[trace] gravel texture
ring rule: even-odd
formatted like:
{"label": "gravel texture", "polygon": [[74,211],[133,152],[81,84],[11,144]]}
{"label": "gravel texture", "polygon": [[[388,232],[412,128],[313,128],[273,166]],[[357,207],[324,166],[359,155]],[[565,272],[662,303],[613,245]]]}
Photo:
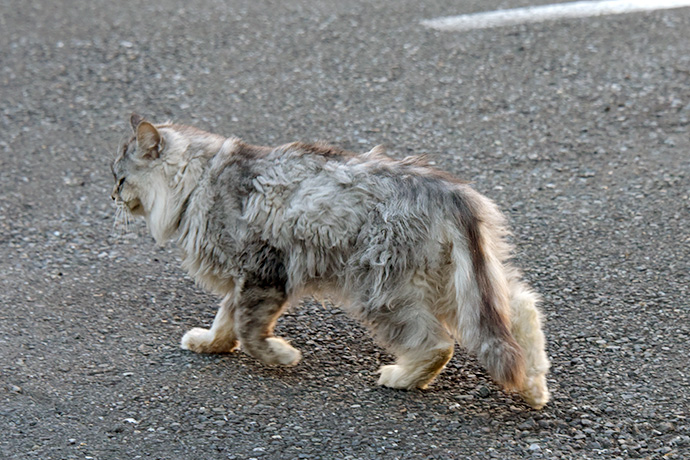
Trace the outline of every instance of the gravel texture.
{"label": "gravel texture", "polygon": [[[443,33],[423,29],[420,19],[545,2],[512,1],[219,1],[0,1],[0,433],[0,457],[11,459],[478,459],[690,459],[690,303],[690,9],[548,23],[463,33]],[[261,144],[323,139],[349,149],[366,150],[383,142],[393,155],[425,154],[440,167],[470,181],[502,206],[514,226],[518,263],[544,299],[553,402],[537,412],[495,386],[475,361],[459,352],[429,391],[403,392],[376,387],[375,370],[392,359],[359,326],[337,310],[308,301],[286,314],[277,328],[305,353],[303,363],[292,369],[267,369],[245,355],[201,356],[179,350],[177,341],[188,328],[211,323],[217,300],[199,290],[180,268],[175,247],[156,247],[140,222],[125,230],[113,227],[109,163],[128,128],[127,117],[133,109],[160,121],[169,118]]]}

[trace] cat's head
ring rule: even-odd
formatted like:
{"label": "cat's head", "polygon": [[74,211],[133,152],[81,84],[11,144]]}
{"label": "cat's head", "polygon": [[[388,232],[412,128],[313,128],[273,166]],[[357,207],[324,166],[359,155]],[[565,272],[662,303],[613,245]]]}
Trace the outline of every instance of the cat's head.
{"label": "cat's head", "polygon": [[[150,187],[150,177],[156,160],[159,160],[165,145],[163,138],[157,128],[137,114],[131,114],[130,123],[134,134],[121,148],[118,156],[114,161],[111,167],[115,182],[111,197],[117,203],[126,207],[128,211],[135,215],[145,216],[151,208],[150,200],[146,200]],[[148,209],[144,207],[144,201],[148,205]]]}
{"label": "cat's head", "polygon": [[144,217],[153,236],[160,243],[170,238],[174,233],[179,222],[184,202],[196,185],[206,162],[218,149],[223,142],[223,138],[194,128],[169,123],[161,124],[150,123],[138,114],[132,114],[129,121],[134,134],[124,143],[112,165],[112,171],[115,183],[111,196],[120,208],[136,216]]}

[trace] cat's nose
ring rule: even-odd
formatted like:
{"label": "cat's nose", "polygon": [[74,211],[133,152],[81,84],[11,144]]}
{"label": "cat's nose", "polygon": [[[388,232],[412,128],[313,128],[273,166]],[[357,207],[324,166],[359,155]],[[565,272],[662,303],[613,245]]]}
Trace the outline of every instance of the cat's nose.
{"label": "cat's nose", "polygon": [[117,184],[113,189],[111,193],[111,197],[113,201],[117,201],[118,197],[118,189]]}

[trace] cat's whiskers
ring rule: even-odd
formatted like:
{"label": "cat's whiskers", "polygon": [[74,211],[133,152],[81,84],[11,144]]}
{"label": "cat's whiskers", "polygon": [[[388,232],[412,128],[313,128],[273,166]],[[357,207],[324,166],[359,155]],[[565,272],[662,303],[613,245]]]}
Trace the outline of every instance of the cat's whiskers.
{"label": "cat's whiskers", "polygon": [[114,232],[116,233],[119,238],[123,237],[129,232],[130,224],[133,220],[133,216],[124,201],[118,200],[115,202],[116,208],[115,217],[113,225]]}

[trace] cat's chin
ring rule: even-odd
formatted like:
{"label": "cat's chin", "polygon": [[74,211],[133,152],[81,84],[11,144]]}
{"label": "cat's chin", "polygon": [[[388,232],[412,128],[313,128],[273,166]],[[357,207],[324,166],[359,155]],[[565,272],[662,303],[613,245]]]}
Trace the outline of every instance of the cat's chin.
{"label": "cat's chin", "polygon": [[139,199],[134,199],[134,200],[127,202],[126,205],[129,210],[133,215],[137,215],[142,216],[145,214],[144,209]]}

